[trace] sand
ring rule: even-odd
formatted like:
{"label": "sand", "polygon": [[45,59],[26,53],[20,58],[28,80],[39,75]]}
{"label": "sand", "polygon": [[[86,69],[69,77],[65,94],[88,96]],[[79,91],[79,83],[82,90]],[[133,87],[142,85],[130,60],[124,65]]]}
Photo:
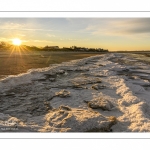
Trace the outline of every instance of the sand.
{"label": "sand", "polygon": [[8,75],[16,75],[20,73],[24,73],[28,71],[29,69],[40,68],[48,67],[51,64],[58,64],[63,62],[72,60],[76,59],[80,59],[85,58],[91,56],[98,55],[101,53],[95,53],[77,52],[57,52],[39,51],[30,51],[24,52],[26,51],[21,51],[21,53],[17,52],[5,51],[7,52],[0,51],[0,78],[2,78]]}

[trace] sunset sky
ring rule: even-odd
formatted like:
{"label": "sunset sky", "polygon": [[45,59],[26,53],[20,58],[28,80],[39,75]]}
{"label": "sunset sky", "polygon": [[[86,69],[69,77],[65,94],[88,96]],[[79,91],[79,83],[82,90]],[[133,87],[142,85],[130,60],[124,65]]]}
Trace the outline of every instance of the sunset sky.
{"label": "sunset sky", "polygon": [[76,46],[92,48],[102,48],[110,50],[108,51],[123,50],[150,50],[150,18],[0,18],[0,41],[3,41],[7,42],[12,43],[12,39],[17,38],[21,39],[23,45],[45,46],[47,45],[51,46],[68,47],[76,45]]}

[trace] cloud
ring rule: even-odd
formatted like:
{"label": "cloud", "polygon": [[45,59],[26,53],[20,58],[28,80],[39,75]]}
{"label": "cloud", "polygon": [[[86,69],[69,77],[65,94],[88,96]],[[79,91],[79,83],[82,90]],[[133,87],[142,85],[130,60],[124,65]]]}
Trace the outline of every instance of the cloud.
{"label": "cloud", "polygon": [[70,38],[67,40],[72,41],[77,41],[77,39],[72,39]]}
{"label": "cloud", "polygon": [[22,24],[10,22],[7,22],[0,25],[0,30],[15,30],[19,31],[17,30],[28,31],[47,31],[45,32],[50,31],[54,31],[50,29],[39,28],[35,28],[33,27],[38,25],[24,24],[23,22]]}
{"label": "cloud", "polygon": [[12,27],[6,28],[8,27],[2,27],[4,28],[0,28],[0,30],[17,30],[30,31],[52,31],[54,30],[50,30],[38,28],[20,28]]}
{"label": "cloud", "polygon": [[149,27],[150,22],[150,18],[119,18],[117,19],[103,19],[102,22],[96,22],[98,23],[88,25],[86,29],[84,30],[89,31],[90,31],[92,35],[116,36],[135,36],[135,34],[145,34],[145,35],[150,33],[150,25]]}
{"label": "cloud", "polygon": [[25,37],[27,35],[23,34],[17,34],[18,36]]}
{"label": "cloud", "polygon": [[149,33],[150,31],[150,24],[149,26],[150,22],[150,18],[141,18],[137,19],[133,19],[132,21],[129,21],[129,22],[132,26],[126,30],[126,32],[131,33],[138,33],[136,34],[141,33]]}
{"label": "cloud", "polygon": [[47,34],[48,37],[56,37],[56,35],[51,34]]}
{"label": "cloud", "polygon": [[54,43],[52,41],[46,40],[30,40],[30,42],[43,43]]}
{"label": "cloud", "polygon": [[9,39],[2,37],[1,36],[0,41],[8,41]]}

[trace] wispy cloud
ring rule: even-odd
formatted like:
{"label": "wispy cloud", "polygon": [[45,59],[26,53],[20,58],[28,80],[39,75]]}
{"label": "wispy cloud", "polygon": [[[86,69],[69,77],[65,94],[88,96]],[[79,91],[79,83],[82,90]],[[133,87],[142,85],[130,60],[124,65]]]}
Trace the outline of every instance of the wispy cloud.
{"label": "wispy cloud", "polygon": [[17,34],[18,36],[25,37],[27,35],[23,34]]}
{"label": "wispy cloud", "polygon": [[150,32],[150,28],[149,23],[150,25],[150,19],[148,18],[140,18],[136,19],[109,19],[104,20],[103,19],[104,23],[100,22],[98,22],[95,24],[91,24],[87,26],[85,30],[91,32],[92,35],[96,35],[113,36],[135,36],[135,34],[149,34]]}
{"label": "wispy cloud", "polygon": [[17,30],[30,31],[54,31],[52,30],[43,29],[37,28],[12,28],[14,27],[7,28],[5,27],[1,28],[0,26],[0,30]]}
{"label": "wispy cloud", "polygon": [[33,28],[33,27],[37,25],[36,24],[34,25],[26,24],[22,24],[10,22],[5,23],[0,25],[0,30],[16,30],[31,31],[54,31],[50,29],[39,28],[35,28],[37,27]]}
{"label": "wispy cloud", "polygon": [[127,22],[132,25],[129,27],[128,28],[126,31],[126,32],[131,33],[137,33],[135,34],[144,33],[150,33],[150,18],[141,18],[137,19],[132,19],[134,20]]}
{"label": "wispy cloud", "polygon": [[53,41],[45,40],[30,40],[30,42],[43,43],[43,42],[46,43],[55,43]]}
{"label": "wispy cloud", "polygon": [[56,35],[52,34],[47,34],[48,37],[56,37]]}
{"label": "wispy cloud", "polygon": [[72,39],[70,38],[67,40],[72,41],[77,41],[77,39]]}
{"label": "wispy cloud", "polygon": [[0,41],[8,41],[8,39],[3,37],[2,38],[1,36]]}

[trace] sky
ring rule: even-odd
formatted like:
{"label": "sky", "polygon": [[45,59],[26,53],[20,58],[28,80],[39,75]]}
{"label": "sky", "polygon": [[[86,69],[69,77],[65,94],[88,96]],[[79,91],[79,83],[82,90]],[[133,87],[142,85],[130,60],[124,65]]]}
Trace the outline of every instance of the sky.
{"label": "sky", "polygon": [[75,46],[91,48],[99,48],[108,49],[109,51],[126,50],[150,50],[150,18],[0,18],[0,41],[4,41],[7,42],[12,43],[12,39],[17,38],[21,39],[23,45],[35,46],[42,47],[47,45],[51,46],[68,47]]}

